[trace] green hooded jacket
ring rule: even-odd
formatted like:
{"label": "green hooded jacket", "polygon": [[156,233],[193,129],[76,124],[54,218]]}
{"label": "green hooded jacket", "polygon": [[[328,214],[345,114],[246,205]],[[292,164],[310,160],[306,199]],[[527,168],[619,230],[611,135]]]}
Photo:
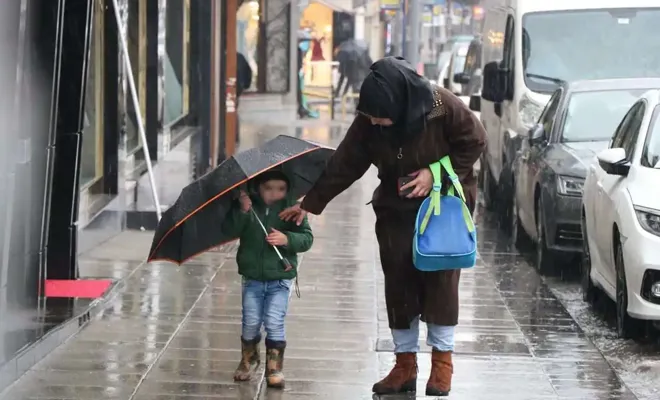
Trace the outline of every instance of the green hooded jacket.
{"label": "green hooded jacket", "polygon": [[313,243],[313,236],[311,228],[306,218],[300,226],[291,221],[287,222],[281,220],[278,215],[281,211],[296,203],[288,198],[267,207],[260,197],[252,195],[251,198],[254,210],[270,234],[271,227],[285,234],[288,239],[288,245],[279,247],[280,252],[294,267],[291,271],[285,272],[283,263],[279,259],[276,252],[266,241],[266,235],[251,211],[247,213],[242,212],[238,203],[232,209],[223,224],[223,232],[240,238],[240,242],[236,259],[238,264],[239,274],[250,280],[266,281],[295,278],[297,274],[298,260],[297,254],[308,251]]}

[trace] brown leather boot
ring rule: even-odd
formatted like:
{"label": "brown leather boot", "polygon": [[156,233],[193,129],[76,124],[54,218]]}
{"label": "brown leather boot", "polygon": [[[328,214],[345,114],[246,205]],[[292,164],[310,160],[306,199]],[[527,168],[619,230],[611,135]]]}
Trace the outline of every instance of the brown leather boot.
{"label": "brown leather boot", "polygon": [[416,392],[417,371],[418,373],[417,364],[416,353],[396,353],[396,364],[390,372],[385,378],[373,385],[372,391],[376,394],[391,394],[409,392]]}
{"label": "brown leather boot", "polygon": [[284,352],[286,347],[286,341],[273,341],[266,339],[267,357],[266,371],[265,375],[268,387],[283,389],[285,385],[285,381],[283,371]]}
{"label": "brown leather boot", "polygon": [[432,366],[430,376],[427,384],[426,391],[426,396],[448,396],[451,389],[451,382],[453,371],[452,356],[452,352],[448,351],[443,352],[433,349],[432,356]]}
{"label": "brown leather boot", "polygon": [[260,337],[256,337],[255,339],[247,341],[241,338],[242,356],[241,360],[234,374],[234,381],[249,381],[260,364],[260,354],[259,347]]}

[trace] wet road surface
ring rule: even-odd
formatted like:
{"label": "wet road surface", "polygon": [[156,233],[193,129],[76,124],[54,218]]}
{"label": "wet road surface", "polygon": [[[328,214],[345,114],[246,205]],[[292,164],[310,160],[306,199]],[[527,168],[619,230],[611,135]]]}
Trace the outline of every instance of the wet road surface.
{"label": "wet road surface", "polygon": [[[234,246],[227,246],[205,254],[179,268],[169,264],[140,264],[140,248],[146,253],[150,239],[149,233],[126,232],[94,251],[88,261],[108,275],[125,276],[123,288],[98,319],[42,361],[6,392],[2,399],[120,399],[124,400],[189,399],[372,399],[371,385],[389,371],[394,361],[391,338],[387,323],[382,280],[373,228],[374,218],[371,207],[365,206],[377,181],[373,170],[365,178],[335,200],[322,215],[311,220],[315,235],[315,247],[302,258],[300,277],[301,299],[293,297],[287,323],[288,345],[285,356],[286,391],[264,390],[262,379],[238,385],[231,380],[240,352],[240,279],[236,272]],[[633,399],[637,398],[623,385],[601,353],[531,267],[517,253],[501,249],[502,236],[486,214],[477,216],[481,252],[477,267],[462,274],[460,319],[456,334],[455,372],[450,399]],[[337,143],[342,127],[309,126],[292,132],[286,128],[258,128],[269,135],[243,135],[243,145],[256,144],[275,134],[289,132],[323,142]],[[421,397],[430,368],[430,350],[420,337],[423,349],[419,357],[418,391]],[[118,260],[117,254],[136,254],[133,260]],[[386,396],[391,399],[408,397]]]}

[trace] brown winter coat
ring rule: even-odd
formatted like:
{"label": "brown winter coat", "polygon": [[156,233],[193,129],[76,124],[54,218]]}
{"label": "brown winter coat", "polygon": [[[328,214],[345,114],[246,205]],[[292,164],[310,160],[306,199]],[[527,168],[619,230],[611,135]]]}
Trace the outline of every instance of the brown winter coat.
{"label": "brown winter coat", "polygon": [[408,329],[411,320],[420,315],[423,321],[440,325],[456,325],[458,320],[458,290],[460,270],[436,272],[421,272],[414,267],[412,260],[412,243],[416,213],[423,199],[402,199],[398,193],[398,179],[433,163],[448,154],[464,188],[468,205],[472,211],[475,206],[477,190],[473,167],[486,146],[486,136],[483,126],[461,100],[445,89],[434,86],[433,91],[434,102],[432,111],[428,114],[426,129],[400,146],[379,137],[378,127],[372,125],[367,117],[358,114],[328,165],[325,171],[300,206],[312,214],[320,214],[331,200],[364,175],[372,164],[376,166],[381,183],[374,193],[372,204],[377,217],[376,230],[385,282],[385,292],[390,329]]}

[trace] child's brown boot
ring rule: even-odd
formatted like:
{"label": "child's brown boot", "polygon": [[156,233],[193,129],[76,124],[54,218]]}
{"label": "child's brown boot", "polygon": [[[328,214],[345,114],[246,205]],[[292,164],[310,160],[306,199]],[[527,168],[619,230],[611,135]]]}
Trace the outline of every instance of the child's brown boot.
{"label": "child's brown boot", "polygon": [[234,374],[234,381],[249,381],[260,364],[260,360],[259,343],[261,338],[258,336],[251,340],[247,341],[241,338],[242,354],[241,360]]}
{"label": "child's brown boot", "polygon": [[283,389],[285,385],[285,381],[283,371],[284,352],[286,347],[286,341],[274,341],[266,339],[266,355],[267,359],[266,370],[267,387]]}

